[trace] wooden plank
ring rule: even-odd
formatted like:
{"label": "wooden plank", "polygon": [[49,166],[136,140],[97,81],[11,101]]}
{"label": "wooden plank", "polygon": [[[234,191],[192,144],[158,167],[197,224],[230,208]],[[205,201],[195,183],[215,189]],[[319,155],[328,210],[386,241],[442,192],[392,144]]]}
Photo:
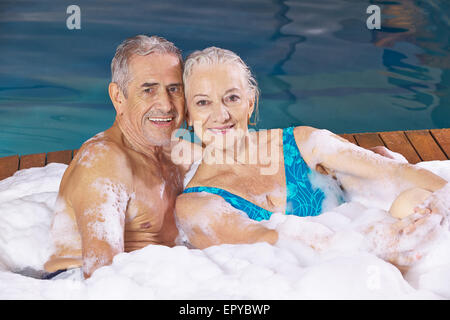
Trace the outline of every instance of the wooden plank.
{"label": "wooden plank", "polygon": [[434,129],[430,130],[430,131],[432,135],[446,155],[448,160],[449,158],[450,160],[450,128],[447,128],[443,129]]}
{"label": "wooden plank", "polygon": [[353,144],[357,145],[357,143],[353,135],[351,134],[338,134],[338,135],[352,143],[355,143]]}
{"label": "wooden plank", "polygon": [[378,133],[362,133],[358,134],[354,134],[355,140],[357,141],[358,145],[364,148],[371,148],[377,146],[385,146],[383,142],[379,136]]}
{"label": "wooden plank", "polygon": [[[392,151],[400,153],[411,163],[416,163],[420,161],[445,160],[450,159],[450,128],[440,129],[409,131],[404,132],[400,131],[373,133],[345,134],[338,134],[342,137],[353,143],[365,148],[371,148],[377,146],[385,146]],[[53,152],[49,152],[46,157],[45,153],[26,155],[20,157],[17,155],[0,158],[0,180],[11,176],[18,170],[33,167],[41,167],[45,165],[45,161],[47,156],[47,163],[54,162],[64,163],[68,164],[80,149],[78,149]]]}
{"label": "wooden plank", "polygon": [[40,154],[36,154],[24,155],[20,157],[20,163],[19,170],[25,169],[33,167],[41,167],[45,166],[45,160],[46,156],[45,153],[38,153]]}
{"label": "wooden plank", "polygon": [[13,175],[18,169],[19,167],[19,156],[17,155],[12,155],[14,156],[9,156],[0,158],[0,180],[2,180]]}
{"label": "wooden plank", "polygon": [[58,163],[69,164],[72,159],[72,150],[63,150],[65,151],[48,152],[47,155],[47,163],[51,163],[53,162]]}
{"label": "wooden plank", "polygon": [[379,134],[387,148],[394,152],[400,153],[407,159],[409,163],[415,164],[421,161],[421,159],[413,147],[410,143],[403,131],[395,131],[391,132],[380,132]]}
{"label": "wooden plank", "polygon": [[423,161],[442,160],[447,160],[446,156],[437,144],[433,138],[428,130],[419,130],[415,131],[406,131],[405,133],[409,140],[420,157]]}

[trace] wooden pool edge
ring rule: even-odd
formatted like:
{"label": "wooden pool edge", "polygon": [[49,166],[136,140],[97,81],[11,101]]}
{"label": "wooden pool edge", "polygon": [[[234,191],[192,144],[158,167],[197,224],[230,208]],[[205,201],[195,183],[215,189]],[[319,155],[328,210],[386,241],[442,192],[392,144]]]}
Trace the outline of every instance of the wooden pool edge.
{"label": "wooden pool edge", "polygon": [[[414,164],[422,161],[445,160],[450,160],[450,128],[445,128],[441,129],[433,129],[383,132],[349,133],[351,134],[342,133],[338,135],[359,146],[365,148],[371,148],[377,146],[384,146],[392,151],[402,154],[410,163]],[[42,167],[52,162],[69,164],[79,149],[75,149],[25,155],[18,155],[8,156],[0,158],[0,181],[13,175],[16,171],[33,167]]]}

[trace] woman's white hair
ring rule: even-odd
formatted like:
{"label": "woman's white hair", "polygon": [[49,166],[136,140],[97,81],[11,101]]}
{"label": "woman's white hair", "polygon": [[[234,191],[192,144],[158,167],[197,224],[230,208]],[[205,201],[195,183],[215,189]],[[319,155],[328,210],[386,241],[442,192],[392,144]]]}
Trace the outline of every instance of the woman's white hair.
{"label": "woman's white hair", "polygon": [[131,80],[131,77],[128,66],[130,57],[135,54],[143,56],[153,53],[168,54],[174,54],[179,60],[182,67],[183,61],[181,51],[171,42],[161,37],[155,36],[138,35],[133,37],[132,37],[125,40],[117,47],[115,55],[111,63],[112,82],[116,82],[126,98],[127,96],[127,89],[128,85]]}
{"label": "woman's white hair", "polygon": [[250,69],[244,61],[235,53],[229,50],[215,47],[209,47],[202,50],[196,51],[189,55],[186,59],[184,64],[183,81],[186,88],[188,81],[194,67],[194,66],[202,64],[223,64],[228,63],[239,67],[242,71],[251,94],[253,94],[255,99],[255,123],[251,123],[253,125],[257,122],[259,115],[258,103],[259,99],[259,90],[257,82]]}

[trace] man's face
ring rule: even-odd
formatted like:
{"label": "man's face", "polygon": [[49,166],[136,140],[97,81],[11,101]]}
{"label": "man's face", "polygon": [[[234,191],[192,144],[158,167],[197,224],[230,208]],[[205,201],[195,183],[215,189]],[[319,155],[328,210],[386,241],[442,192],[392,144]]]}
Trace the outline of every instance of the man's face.
{"label": "man's face", "polygon": [[131,80],[128,85],[127,94],[126,105],[123,109],[122,121],[125,122],[127,127],[138,136],[135,138],[146,143],[159,146],[165,145],[169,143],[173,131],[179,128],[184,119],[184,106],[185,102],[184,97],[182,77],[182,69],[179,61],[176,55],[153,53],[145,56],[135,55],[130,58],[129,69]]}

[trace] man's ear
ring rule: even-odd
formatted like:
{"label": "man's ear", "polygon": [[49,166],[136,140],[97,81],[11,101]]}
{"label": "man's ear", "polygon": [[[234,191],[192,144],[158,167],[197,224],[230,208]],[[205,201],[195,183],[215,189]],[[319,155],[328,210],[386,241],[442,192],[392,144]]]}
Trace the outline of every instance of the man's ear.
{"label": "man's ear", "polygon": [[124,96],[117,83],[113,82],[112,81],[109,85],[108,89],[110,98],[115,108],[118,115],[122,115],[123,113],[122,109],[123,110],[125,103],[126,98]]}

